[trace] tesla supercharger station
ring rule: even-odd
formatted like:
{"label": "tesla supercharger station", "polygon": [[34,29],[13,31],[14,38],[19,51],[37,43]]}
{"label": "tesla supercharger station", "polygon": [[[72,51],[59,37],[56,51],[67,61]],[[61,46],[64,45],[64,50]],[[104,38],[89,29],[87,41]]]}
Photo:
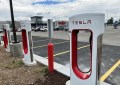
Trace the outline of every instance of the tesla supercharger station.
{"label": "tesla supercharger station", "polygon": [[0,37],[0,47],[1,45],[1,35]]}
{"label": "tesla supercharger station", "polygon": [[[70,75],[71,73],[70,78],[70,84],[67,83],[66,85],[100,85],[99,76],[100,71],[100,67],[101,61],[100,63],[101,58],[100,60],[102,53],[102,37],[104,30],[104,21],[105,17],[104,14],[100,13],[101,14],[97,13],[89,13],[87,14],[81,14],[73,16],[69,18],[69,23],[70,39],[70,56],[71,68],[70,68],[71,70]],[[90,51],[91,49],[90,54],[91,52],[90,56],[91,60],[90,58],[90,70],[88,72],[84,72],[79,69],[77,61],[78,54],[77,53],[77,41],[78,41],[77,39],[78,35],[77,35],[80,30],[89,30],[91,32],[90,43]]]}
{"label": "tesla supercharger station", "polygon": [[3,24],[4,34],[3,33],[4,46],[5,47],[7,52],[10,52],[10,46],[11,40],[10,29],[9,24]]}
{"label": "tesla supercharger station", "polygon": [[33,57],[33,47],[32,40],[31,27],[31,23],[28,21],[21,21],[20,25],[21,24],[22,33],[22,37],[23,49],[24,56],[23,61],[25,65],[30,66],[36,65],[36,62]]}

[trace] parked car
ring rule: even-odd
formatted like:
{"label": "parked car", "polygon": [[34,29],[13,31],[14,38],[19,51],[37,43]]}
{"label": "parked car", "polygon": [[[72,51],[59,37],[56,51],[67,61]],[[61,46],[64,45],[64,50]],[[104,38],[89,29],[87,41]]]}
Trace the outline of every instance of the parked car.
{"label": "parked car", "polygon": [[63,26],[59,26],[59,30],[64,30],[64,27]]}
{"label": "parked car", "polygon": [[53,28],[55,30],[53,31],[63,30],[65,28],[62,26],[57,26]]}
{"label": "parked car", "polygon": [[34,30],[35,32],[40,31],[41,28],[40,27],[36,27]]}
{"label": "parked car", "polygon": [[65,31],[68,31],[69,29],[66,25],[64,28]]}
{"label": "parked car", "polygon": [[34,31],[36,29],[33,27],[32,26],[31,31]]}
{"label": "parked car", "polygon": [[58,31],[59,29],[59,27],[57,26],[53,28],[54,31]]}
{"label": "parked car", "polygon": [[1,28],[0,31],[1,34],[3,32],[3,28]]}
{"label": "parked car", "polygon": [[23,30],[20,28],[18,28],[17,31],[20,32]]}
{"label": "parked car", "polygon": [[48,30],[47,26],[43,26],[40,30],[40,31],[45,32]]}

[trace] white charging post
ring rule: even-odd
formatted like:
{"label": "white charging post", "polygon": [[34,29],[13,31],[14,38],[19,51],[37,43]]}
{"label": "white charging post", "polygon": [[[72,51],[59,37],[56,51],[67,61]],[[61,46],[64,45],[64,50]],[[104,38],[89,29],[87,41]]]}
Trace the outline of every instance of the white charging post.
{"label": "white charging post", "polygon": [[10,52],[10,46],[11,40],[10,29],[9,24],[3,24],[4,34],[3,35],[4,41],[4,45],[6,49],[7,52]]}
{"label": "white charging post", "polygon": [[21,24],[22,33],[22,37],[23,49],[24,56],[23,60],[24,64],[28,66],[32,66],[37,64],[33,57],[33,46],[32,39],[31,26],[31,22],[29,21],[21,21],[20,25]]}
{"label": "white charging post", "polygon": [[[70,17],[69,20],[70,40],[70,59],[71,65],[69,66],[71,66],[70,70],[71,68],[70,84],[67,83],[66,85],[100,85],[100,79],[99,81],[100,74],[99,76],[100,72],[100,69],[101,59],[100,59],[102,55],[102,36],[104,32],[104,21],[105,17],[104,14],[100,13],[88,13],[84,14],[81,14]],[[78,57],[77,50],[77,46],[78,38],[77,40],[78,34],[78,32],[81,30],[89,30],[91,32],[90,47],[91,45],[90,50],[91,50],[90,53],[91,53],[90,56],[91,60],[90,58],[90,70],[88,72],[84,72],[79,69],[77,61],[78,61],[77,58]]]}
{"label": "white charging post", "polygon": [[0,37],[0,47],[1,45],[1,35]]}
{"label": "white charging post", "polygon": [[[0,32],[0,46],[2,46],[2,37],[1,39],[2,35]],[[1,30],[1,29],[0,28],[0,30]]]}

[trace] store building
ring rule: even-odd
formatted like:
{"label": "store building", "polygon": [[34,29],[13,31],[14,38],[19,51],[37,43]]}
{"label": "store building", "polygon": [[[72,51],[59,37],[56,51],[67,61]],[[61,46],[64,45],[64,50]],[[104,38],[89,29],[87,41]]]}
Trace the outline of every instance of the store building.
{"label": "store building", "polygon": [[54,27],[59,27],[60,26],[64,27],[68,27],[68,21],[62,20],[57,20],[59,21],[54,21]]}
{"label": "store building", "polygon": [[47,21],[43,21],[43,16],[35,16],[31,17],[31,24],[32,28],[40,27],[45,26],[47,26]]}

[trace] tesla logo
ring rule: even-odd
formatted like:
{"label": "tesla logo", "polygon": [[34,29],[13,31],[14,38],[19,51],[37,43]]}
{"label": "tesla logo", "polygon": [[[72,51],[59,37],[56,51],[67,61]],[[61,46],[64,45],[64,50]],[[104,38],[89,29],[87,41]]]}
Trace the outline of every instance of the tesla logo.
{"label": "tesla logo", "polygon": [[75,25],[84,24],[91,24],[93,22],[90,20],[85,21],[79,20],[81,21],[73,21],[71,22]]}

